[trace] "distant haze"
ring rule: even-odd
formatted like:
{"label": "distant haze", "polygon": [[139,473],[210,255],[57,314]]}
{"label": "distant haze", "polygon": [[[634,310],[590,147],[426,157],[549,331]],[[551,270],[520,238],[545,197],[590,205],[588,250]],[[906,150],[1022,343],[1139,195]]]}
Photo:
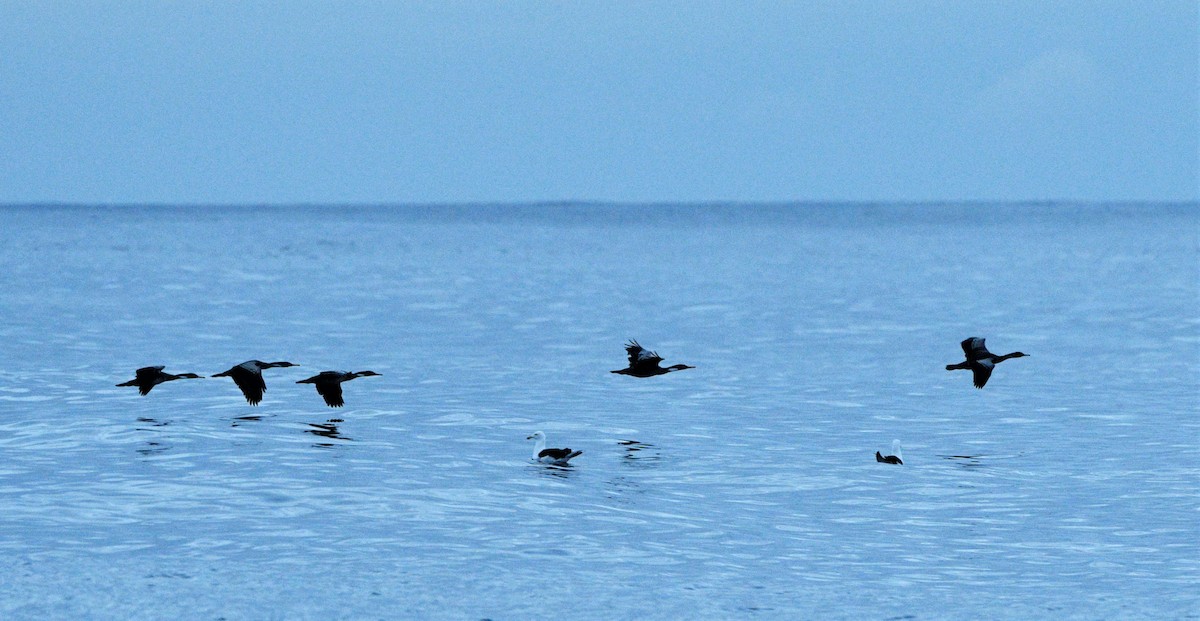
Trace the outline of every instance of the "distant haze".
{"label": "distant haze", "polygon": [[1200,200],[1200,20],[1197,1],[976,2],[912,0],[891,2],[74,2],[5,2],[0,5],[0,202],[347,203],[594,200],[645,201]]}

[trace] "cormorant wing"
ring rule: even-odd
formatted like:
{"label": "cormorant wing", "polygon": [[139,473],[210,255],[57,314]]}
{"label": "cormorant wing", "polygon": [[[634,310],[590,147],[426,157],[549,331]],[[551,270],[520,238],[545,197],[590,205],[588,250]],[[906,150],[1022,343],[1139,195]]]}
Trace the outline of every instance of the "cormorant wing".
{"label": "cormorant wing", "polygon": [[643,349],[635,340],[632,340],[624,347],[627,352],[630,367],[634,366],[637,362]]}
{"label": "cormorant wing", "polygon": [[138,368],[135,374],[138,380],[154,380],[165,367],[161,365],[159,366],[153,366]]}
{"label": "cormorant wing", "polygon": [[260,371],[252,371],[240,365],[231,369],[230,376],[242,392],[250,405],[257,405],[261,402],[266,386]]}
{"label": "cormorant wing", "polygon": [[967,360],[977,360],[981,358],[988,358],[993,355],[985,348],[985,338],[977,337],[970,337],[961,342]]}
{"label": "cormorant wing", "polygon": [[342,407],[344,404],[343,393],[341,383],[336,381],[325,381],[315,383],[317,391],[324,399],[327,405],[331,407]]}
{"label": "cormorant wing", "polygon": [[626,349],[629,359],[629,364],[630,368],[642,366],[657,366],[663,359],[654,352],[645,349],[641,346],[635,340],[631,340]]}
{"label": "cormorant wing", "polygon": [[135,379],[129,381],[116,386],[137,386],[139,390],[140,395],[145,396],[158,384],[166,380],[162,371],[166,367],[162,366],[140,367],[135,373]]}
{"label": "cormorant wing", "polygon": [[982,388],[987,382],[994,368],[994,363],[988,358],[986,358],[972,361],[971,368],[973,372],[973,380],[976,388]]}

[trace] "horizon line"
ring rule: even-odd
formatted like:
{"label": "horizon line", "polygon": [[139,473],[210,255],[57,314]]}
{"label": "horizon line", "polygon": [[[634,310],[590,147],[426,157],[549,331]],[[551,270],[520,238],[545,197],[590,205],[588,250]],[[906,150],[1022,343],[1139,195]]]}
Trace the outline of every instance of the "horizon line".
{"label": "horizon line", "polygon": [[811,199],[789,200],[729,200],[677,201],[655,200],[637,201],[570,199],[559,200],[431,201],[312,202],[308,201],[284,202],[183,202],[175,203],[163,201],[97,202],[67,201],[22,201],[0,202],[0,208],[185,208],[208,209],[241,208],[391,208],[418,209],[465,208],[593,208],[619,207],[623,208],[690,207],[727,207],[742,208],[765,207],[842,207],[897,206],[920,207],[973,206],[1027,207],[1081,206],[1102,207],[1125,206],[1200,206],[1200,198],[1167,200],[1145,199],[1111,199],[1099,200],[1077,199],[1009,199],[999,200],[977,199],[887,200],[827,200]]}

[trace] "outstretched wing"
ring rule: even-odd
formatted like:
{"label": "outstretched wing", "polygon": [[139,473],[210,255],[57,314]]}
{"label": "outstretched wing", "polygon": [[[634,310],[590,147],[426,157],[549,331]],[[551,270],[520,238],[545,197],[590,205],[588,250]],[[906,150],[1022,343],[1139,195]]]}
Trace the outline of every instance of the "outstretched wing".
{"label": "outstretched wing", "polygon": [[244,366],[238,366],[231,370],[229,375],[242,392],[250,405],[258,405],[261,401],[266,387],[261,372],[247,370]]}
{"label": "outstretched wing", "polygon": [[119,386],[137,386],[139,390],[140,395],[145,396],[152,390],[154,386],[166,380],[161,378],[163,370],[166,366],[151,366],[137,369],[135,373],[135,379],[116,385]]}
{"label": "outstretched wing", "polygon": [[165,367],[166,366],[154,366],[144,367],[137,369],[136,374],[137,379],[140,380],[150,381],[154,380]]}
{"label": "outstretched wing", "polygon": [[645,349],[635,340],[631,340],[625,347],[628,354],[630,368],[646,365],[655,366],[664,359],[654,352]]}
{"label": "outstretched wing", "polygon": [[147,395],[156,384],[153,378],[136,377],[138,378],[115,385],[118,387],[125,387],[134,386],[138,387],[140,395],[144,396]]}
{"label": "outstretched wing", "polygon": [[973,372],[973,380],[975,388],[982,388],[987,382],[995,366],[989,358],[977,360],[972,361],[971,368]]}
{"label": "outstretched wing", "polygon": [[985,347],[985,339],[980,337],[970,337],[961,342],[961,344],[967,360],[976,360],[993,356]]}
{"label": "outstretched wing", "polygon": [[636,364],[641,354],[645,350],[634,340],[630,340],[628,344],[626,344],[625,349],[628,355],[629,365],[632,366]]}
{"label": "outstretched wing", "polygon": [[344,405],[343,392],[340,382],[317,382],[316,385],[317,392],[323,397],[327,405],[331,407],[341,407]]}

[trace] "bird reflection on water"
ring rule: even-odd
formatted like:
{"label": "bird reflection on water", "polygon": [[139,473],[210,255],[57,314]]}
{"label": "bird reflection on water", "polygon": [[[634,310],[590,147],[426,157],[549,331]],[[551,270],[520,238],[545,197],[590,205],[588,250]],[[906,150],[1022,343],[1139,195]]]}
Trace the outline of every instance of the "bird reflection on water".
{"label": "bird reflection on water", "polygon": [[151,457],[165,452],[171,449],[172,446],[153,441],[147,441],[144,447],[136,449],[137,453],[145,457]]}
{"label": "bird reflection on water", "polygon": [[539,462],[531,462],[530,465],[538,475],[563,479],[568,479],[578,473],[577,471],[570,463],[562,464],[554,464]]}
{"label": "bird reflection on water", "polygon": [[247,415],[241,416],[233,417],[231,427],[237,427],[246,422],[259,421],[265,417],[262,415]]}
{"label": "bird reflection on water", "polygon": [[[144,446],[135,450],[138,454],[147,457],[153,456],[164,452],[170,450],[173,446],[157,441],[151,440],[147,440]],[[138,417],[136,422],[144,424],[148,426],[138,426],[137,431],[161,433],[163,428],[171,425],[171,421],[161,421],[157,419],[146,417]]]}
{"label": "bird reflection on water", "polygon": [[982,456],[962,455],[947,455],[942,457],[948,460],[953,460],[955,464],[965,468],[976,468],[981,467],[985,464],[981,463]]}
{"label": "bird reflection on water", "polygon": [[634,498],[643,495],[646,491],[643,485],[636,478],[632,478],[628,476],[617,476],[605,482],[606,493],[605,497],[621,504],[634,504]]}
{"label": "bird reflection on water", "polygon": [[[623,447],[620,463],[626,467],[640,469],[654,468],[661,464],[662,457],[657,447],[653,445],[634,440],[619,440],[617,444]],[[606,482],[607,493],[606,497],[622,504],[635,504],[634,500],[644,494],[646,490],[636,475],[614,477]]]}
{"label": "bird reflection on water", "polygon": [[634,440],[621,440],[617,443],[624,447],[621,463],[627,466],[643,468],[656,466],[661,462],[662,457],[658,449],[655,445],[644,443]]}
{"label": "bird reflection on water", "polygon": [[[337,425],[344,422],[344,419],[330,419],[324,423],[307,423],[309,428],[304,430],[307,433],[323,437],[331,440],[344,441],[353,441],[353,439],[342,435]],[[317,442],[312,446],[322,448],[330,448],[338,446],[338,443],[332,442]]]}

